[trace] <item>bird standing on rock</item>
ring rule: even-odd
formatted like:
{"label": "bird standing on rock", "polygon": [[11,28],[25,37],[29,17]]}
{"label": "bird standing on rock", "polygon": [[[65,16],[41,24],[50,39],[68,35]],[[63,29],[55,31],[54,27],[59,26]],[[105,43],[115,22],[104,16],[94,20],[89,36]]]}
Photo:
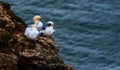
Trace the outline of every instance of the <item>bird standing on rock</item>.
{"label": "bird standing on rock", "polygon": [[31,26],[33,27],[27,27],[25,31],[25,36],[26,34],[27,38],[34,40],[36,40],[39,35],[39,30],[38,32],[37,27],[35,23],[34,25]]}
{"label": "bird standing on rock", "polygon": [[46,26],[45,30],[42,30],[41,33],[43,33],[43,36],[51,36],[55,31],[54,26],[54,22],[50,21],[47,23],[47,28]]}
{"label": "bird standing on rock", "polygon": [[38,16],[34,16],[33,18],[33,22],[36,24],[29,25],[26,29],[24,35],[28,37],[27,38],[34,40],[38,38],[36,37],[38,37],[40,33],[39,32],[39,28],[40,30],[43,26],[43,24],[40,20],[41,17],[37,15]]}

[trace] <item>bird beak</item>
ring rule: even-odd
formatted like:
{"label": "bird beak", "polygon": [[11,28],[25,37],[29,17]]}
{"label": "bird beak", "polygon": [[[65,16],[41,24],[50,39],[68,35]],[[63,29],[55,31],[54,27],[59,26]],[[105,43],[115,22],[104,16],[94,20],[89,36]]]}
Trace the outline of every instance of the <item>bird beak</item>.
{"label": "bird beak", "polygon": [[38,27],[35,25],[32,26],[33,29]]}

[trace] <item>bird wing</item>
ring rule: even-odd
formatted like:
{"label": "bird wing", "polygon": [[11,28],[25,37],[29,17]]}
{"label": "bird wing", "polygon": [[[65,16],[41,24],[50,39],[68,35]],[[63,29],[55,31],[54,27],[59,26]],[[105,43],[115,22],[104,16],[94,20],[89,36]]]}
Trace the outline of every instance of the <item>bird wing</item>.
{"label": "bird wing", "polygon": [[52,35],[55,31],[55,30],[54,28],[51,32]]}
{"label": "bird wing", "polygon": [[38,37],[39,33],[40,32],[36,29],[32,29],[29,34],[28,37],[32,39],[36,39]]}
{"label": "bird wing", "polygon": [[31,27],[27,27],[25,30],[24,36],[25,34],[27,36],[30,32],[32,29]]}
{"label": "bird wing", "polygon": [[43,23],[40,21],[36,24],[38,28],[42,28],[43,27]]}

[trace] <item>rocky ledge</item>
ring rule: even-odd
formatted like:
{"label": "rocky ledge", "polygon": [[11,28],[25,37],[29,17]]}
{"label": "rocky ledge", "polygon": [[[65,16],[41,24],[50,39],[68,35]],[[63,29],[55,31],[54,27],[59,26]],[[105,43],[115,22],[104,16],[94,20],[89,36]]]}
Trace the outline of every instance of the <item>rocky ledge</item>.
{"label": "rocky ledge", "polygon": [[1,2],[0,0],[0,70],[75,70],[74,68],[69,65],[65,64],[64,63],[63,59],[58,55],[59,48],[58,46],[55,42],[53,38],[47,37],[38,37],[38,39],[34,41],[32,40],[27,39],[24,35],[24,31],[26,27],[25,23],[24,22],[21,18],[17,17],[11,9],[10,11],[10,5],[7,3]]}

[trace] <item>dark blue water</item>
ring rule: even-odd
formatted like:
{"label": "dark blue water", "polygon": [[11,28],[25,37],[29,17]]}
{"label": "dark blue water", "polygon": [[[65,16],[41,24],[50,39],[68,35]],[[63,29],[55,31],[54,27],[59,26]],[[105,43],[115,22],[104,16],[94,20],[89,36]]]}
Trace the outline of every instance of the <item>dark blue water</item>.
{"label": "dark blue water", "polygon": [[55,22],[55,26],[56,30],[55,34],[53,36],[56,41],[60,46],[60,51],[59,53],[63,59],[64,59],[65,63],[69,64],[73,66],[78,70],[120,70],[120,0],[7,0],[9,1],[5,0],[10,3],[13,11],[27,23],[25,24],[31,24],[32,22],[32,17],[35,15],[41,15],[42,19],[42,22],[46,23],[47,21],[51,20]]}

